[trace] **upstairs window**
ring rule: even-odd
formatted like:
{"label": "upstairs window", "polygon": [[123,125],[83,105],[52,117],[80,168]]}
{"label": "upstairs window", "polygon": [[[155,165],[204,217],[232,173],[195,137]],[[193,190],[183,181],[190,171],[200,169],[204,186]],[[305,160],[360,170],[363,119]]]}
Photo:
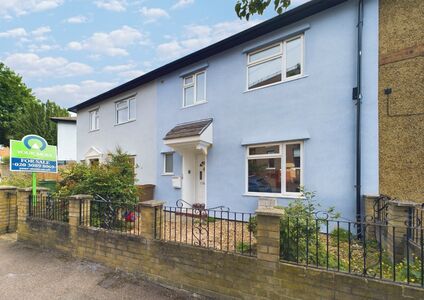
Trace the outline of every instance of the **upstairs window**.
{"label": "upstairs window", "polygon": [[248,90],[257,88],[293,79],[302,75],[303,71],[303,35],[302,35],[261,49],[248,54],[247,73],[247,84]]}
{"label": "upstairs window", "polygon": [[300,189],[302,185],[302,163],[302,152],[303,142],[291,142],[289,143],[284,143],[265,145],[249,146],[247,150],[247,194],[256,195],[295,196],[300,195]]}
{"label": "upstairs window", "polygon": [[99,109],[96,109],[89,112],[90,132],[91,131],[98,130],[99,128]]}
{"label": "upstairs window", "polygon": [[136,119],[136,99],[134,98],[131,98],[123,100],[116,102],[116,124],[120,124],[128,122]]}
{"label": "upstairs window", "polygon": [[206,101],[206,74],[205,70],[200,72],[196,73],[183,78],[183,106],[185,107],[201,103]]}

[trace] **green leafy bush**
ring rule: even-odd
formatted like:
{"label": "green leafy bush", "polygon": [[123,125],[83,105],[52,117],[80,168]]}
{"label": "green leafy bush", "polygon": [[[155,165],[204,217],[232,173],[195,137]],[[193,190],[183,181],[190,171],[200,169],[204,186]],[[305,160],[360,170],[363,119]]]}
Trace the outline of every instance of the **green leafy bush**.
{"label": "green leafy bush", "polygon": [[72,165],[68,168],[61,170],[61,175],[62,179],[59,183],[58,191],[57,192],[58,196],[66,196],[80,194],[98,195],[115,203],[126,204],[133,204],[138,202],[137,189],[134,184],[134,168],[129,155],[118,148],[115,153],[111,153],[105,162],[97,165],[90,166],[83,163],[77,163]]}
{"label": "green leafy bush", "polygon": [[12,172],[6,177],[2,178],[0,185],[5,186],[13,186],[23,188],[31,187],[32,185],[32,177],[30,173],[16,172]]}

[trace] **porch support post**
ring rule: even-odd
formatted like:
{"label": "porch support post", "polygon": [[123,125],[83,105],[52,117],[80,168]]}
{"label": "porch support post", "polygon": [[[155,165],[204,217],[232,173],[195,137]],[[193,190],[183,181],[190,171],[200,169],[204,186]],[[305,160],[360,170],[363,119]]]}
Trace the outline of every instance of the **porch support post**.
{"label": "porch support post", "polygon": [[257,255],[258,259],[267,261],[272,262],[278,262],[280,258],[280,220],[283,215],[283,210],[274,208],[259,208],[256,210],[257,222]]}

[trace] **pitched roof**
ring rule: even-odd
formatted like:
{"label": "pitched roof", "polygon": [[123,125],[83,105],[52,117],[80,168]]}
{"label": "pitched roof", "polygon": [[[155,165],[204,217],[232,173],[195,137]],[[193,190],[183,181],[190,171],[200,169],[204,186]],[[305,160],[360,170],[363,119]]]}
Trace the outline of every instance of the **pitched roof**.
{"label": "pitched roof", "polygon": [[77,119],[76,117],[51,117],[50,120],[56,123],[61,122],[63,122],[76,123]]}
{"label": "pitched roof", "polygon": [[76,112],[81,109],[87,107],[135,88],[143,84],[147,83],[167,74],[207,58],[211,56],[222,52],[273,31],[330,8],[349,0],[312,0],[282,14],[236,34],[167,64],[151,71],[141,76],[116,87],[70,108],[69,111]]}
{"label": "pitched roof", "polygon": [[164,138],[164,140],[179,138],[198,136],[200,136],[208,126],[212,123],[213,119],[204,119],[206,120],[202,120],[185,123],[180,124],[176,126],[169,131]]}

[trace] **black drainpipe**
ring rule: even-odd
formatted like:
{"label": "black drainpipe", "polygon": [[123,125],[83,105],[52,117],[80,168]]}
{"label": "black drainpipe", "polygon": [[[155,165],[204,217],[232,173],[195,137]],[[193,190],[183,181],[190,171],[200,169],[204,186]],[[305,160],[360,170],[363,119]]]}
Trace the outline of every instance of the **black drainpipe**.
{"label": "black drainpipe", "polygon": [[[362,42],[363,20],[363,0],[358,0],[358,13],[357,36],[357,85],[355,95],[357,111],[356,124],[356,208],[357,222],[362,222],[361,193],[361,103],[362,99],[361,88],[361,76],[362,54]],[[357,230],[358,228],[358,236],[361,232],[361,227],[358,223]]]}

